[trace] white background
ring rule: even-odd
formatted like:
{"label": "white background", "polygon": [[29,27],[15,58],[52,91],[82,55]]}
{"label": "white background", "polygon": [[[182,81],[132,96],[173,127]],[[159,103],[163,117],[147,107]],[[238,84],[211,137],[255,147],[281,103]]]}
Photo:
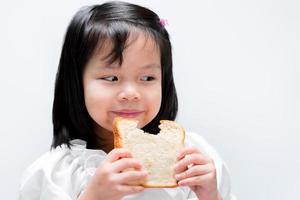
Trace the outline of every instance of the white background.
{"label": "white background", "polygon": [[[173,43],[174,57],[174,71],[180,104],[178,121],[188,130],[196,131],[203,135],[217,150],[226,162],[231,172],[234,193],[240,200],[266,200],[299,199],[300,177],[300,102],[300,10],[300,3],[296,0],[260,0],[242,1],[238,0],[188,1],[131,1],[147,6],[169,21],[168,29]],[[102,1],[57,0],[39,1],[9,1],[1,2],[0,15],[0,24],[1,28],[0,47],[1,62],[0,85],[1,96],[0,103],[1,138],[0,181],[1,199],[16,199],[22,171],[39,156],[49,149],[52,137],[51,113],[53,97],[54,81],[64,34],[70,19],[81,6]]]}

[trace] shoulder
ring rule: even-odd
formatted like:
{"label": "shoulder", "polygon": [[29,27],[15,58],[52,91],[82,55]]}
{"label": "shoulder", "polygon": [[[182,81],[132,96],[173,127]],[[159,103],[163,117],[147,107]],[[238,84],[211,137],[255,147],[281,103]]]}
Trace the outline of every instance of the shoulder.
{"label": "shoulder", "polygon": [[46,174],[50,173],[53,168],[57,168],[60,165],[69,160],[71,160],[77,157],[80,157],[80,152],[76,153],[76,149],[74,152],[74,148],[68,148],[65,144],[54,149],[52,149],[45,153],[40,157],[33,162],[24,172],[22,181],[23,180],[30,176],[34,173],[41,171]]}
{"label": "shoulder", "polygon": [[220,159],[218,158],[220,158],[217,152],[207,141],[204,137],[197,133],[193,132],[186,132],[185,137],[185,145],[188,146],[194,146],[198,148],[202,153],[212,158]]}
{"label": "shoulder", "polygon": [[215,148],[212,147],[206,140],[203,136],[194,132],[186,132],[186,136],[185,143],[186,146],[194,146],[198,148],[203,154],[211,158],[214,162],[216,170],[217,176],[217,180],[219,192],[220,192],[224,200],[231,199],[229,200],[234,199],[234,197],[231,193],[231,186],[229,173],[228,168],[223,160]]}
{"label": "shoulder", "polygon": [[[52,198],[61,199],[76,199],[87,183],[91,175],[89,175],[91,169],[95,169],[98,164],[104,155],[102,155],[100,151],[92,150],[87,150],[85,146],[85,142],[81,140],[74,140],[70,149],[65,145],[58,147],[47,152],[31,164],[24,172],[21,180],[19,193],[20,199],[24,200],[27,199],[43,199],[40,195],[52,196]],[[90,159],[93,157],[98,157],[95,159]]]}

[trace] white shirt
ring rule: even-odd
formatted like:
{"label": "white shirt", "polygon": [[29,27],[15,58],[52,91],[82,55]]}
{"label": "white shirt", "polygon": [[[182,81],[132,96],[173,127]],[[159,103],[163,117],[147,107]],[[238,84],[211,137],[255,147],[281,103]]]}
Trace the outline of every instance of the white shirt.
{"label": "white shirt", "polygon": [[[23,175],[20,186],[19,195],[19,200],[76,200],[81,195],[95,171],[100,162],[104,159],[107,154],[101,150],[96,150],[86,149],[86,142],[82,140],[72,140],[71,142],[72,146],[70,150],[66,145],[63,145],[46,153],[27,168]],[[225,165],[214,149],[199,135],[191,132],[186,132],[186,146],[196,146],[203,153],[213,159],[216,169],[218,189],[223,199],[224,200],[235,200],[235,197],[231,194],[229,174]],[[142,192],[124,197],[122,200],[179,200],[193,200],[197,198],[194,192],[187,187],[178,187],[174,188],[147,188]]]}

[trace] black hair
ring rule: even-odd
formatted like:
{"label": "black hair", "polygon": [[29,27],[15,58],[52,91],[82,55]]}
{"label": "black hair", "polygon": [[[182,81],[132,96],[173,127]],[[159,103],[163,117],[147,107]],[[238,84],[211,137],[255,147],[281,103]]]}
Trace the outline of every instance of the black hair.
{"label": "black hair", "polygon": [[65,144],[69,146],[72,139],[81,139],[87,141],[92,141],[95,135],[93,125],[93,121],[88,113],[85,105],[82,79],[84,67],[98,47],[108,39],[112,42],[113,47],[109,55],[111,63],[118,60],[122,64],[122,54],[129,35],[133,29],[140,30],[150,36],[155,42],[159,48],[161,60],[162,86],[162,98],[160,110],[154,119],[143,128],[144,131],[156,134],[159,132],[159,121],[163,119],[172,120],[176,118],[178,107],[178,103],[176,91],[173,78],[172,65],[172,57],[171,44],[169,39],[169,35],[157,14],[150,10],[144,7],[124,2],[113,1],[98,5],[89,6],[81,8],[74,16],[67,29],[63,45],[56,77],[52,115],[53,127],[53,135],[52,148]]}

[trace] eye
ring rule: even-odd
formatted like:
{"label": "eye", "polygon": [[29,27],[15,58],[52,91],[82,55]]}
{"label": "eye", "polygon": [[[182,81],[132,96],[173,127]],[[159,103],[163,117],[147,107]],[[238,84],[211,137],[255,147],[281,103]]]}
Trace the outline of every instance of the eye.
{"label": "eye", "polygon": [[103,80],[112,82],[117,81],[118,81],[118,77],[116,76],[109,76],[101,78]]}
{"label": "eye", "polygon": [[143,81],[151,81],[155,80],[155,77],[151,76],[142,76],[141,79]]}

